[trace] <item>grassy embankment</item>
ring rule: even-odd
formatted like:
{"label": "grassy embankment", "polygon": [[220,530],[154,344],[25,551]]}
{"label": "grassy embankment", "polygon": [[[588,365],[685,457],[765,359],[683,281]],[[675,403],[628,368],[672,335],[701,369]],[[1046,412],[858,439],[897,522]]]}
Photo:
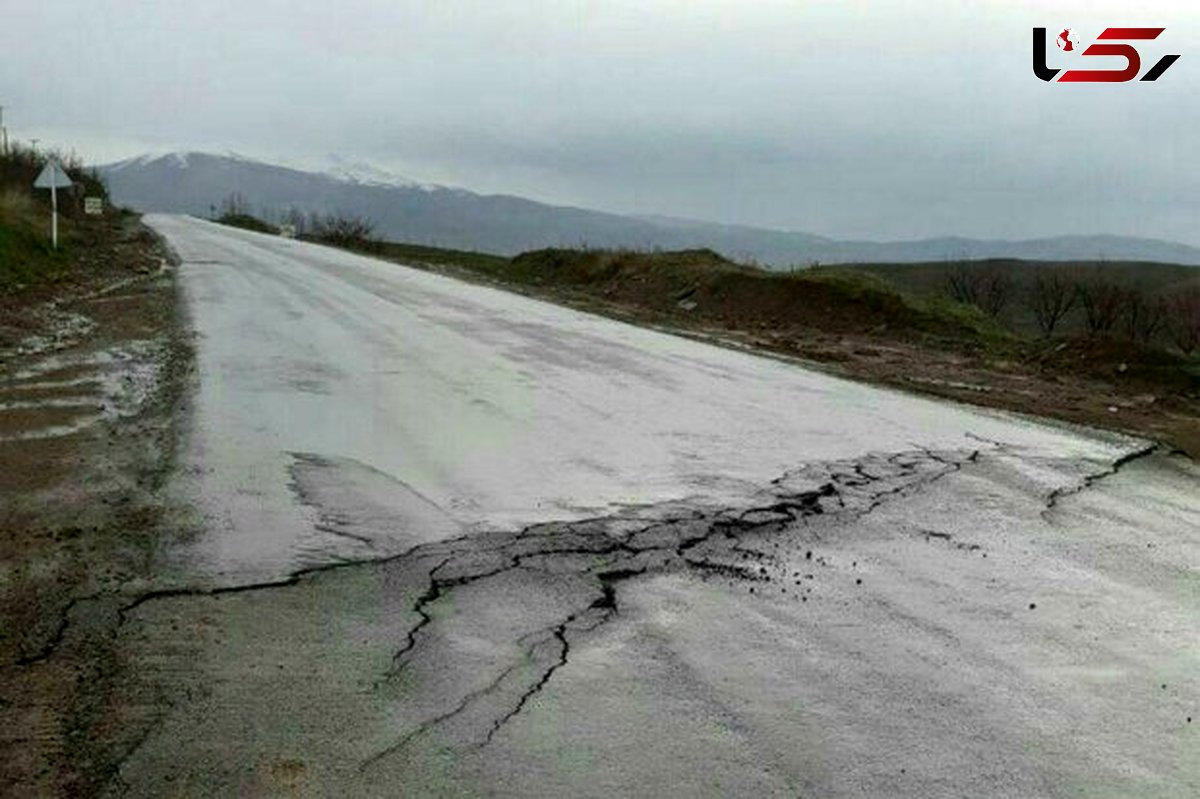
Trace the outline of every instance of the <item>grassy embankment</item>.
{"label": "grassy embankment", "polygon": [[533,288],[575,289],[621,303],[630,303],[682,321],[719,323],[751,330],[792,325],[807,325],[827,331],[870,331],[923,339],[960,340],[964,336],[992,347],[1005,347],[1013,337],[977,309],[935,297],[919,298],[905,295],[875,276],[824,268],[787,272],[774,272],[735,263],[708,249],[666,252],[603,251],[551,249],[528,252],[511,258],[484,253],[458,251],[410,244],[384,243],[376,248],[384,257],[401,262],[456,267],[492,280]]}
{"label": "grassy embankment", "polygon": [[53,278],[64,270],[67,259],[65,252],[52,249],[49,237],[43,229],[45,220],[34,202],[26,196],[17,192],[7,191],[0,195],[0,292],[14,291],[34,283]]}
{"label": "grassy embankment", "polygon": [[59,191],[59,250],[52,249],[50,223],[50,191],[33,188],[33,182],[45,164],[47,155],[15,146],[6,154],[0,154],[0,296],[9,295],[63,279],[71,270],[74,255],[94,237],[97,220],[88,220],[83,213],[82,200],[84,196],[97,196],[107,199],[107,193],[102,183],[82,168],[76,159],[55,154],[77,186]]}
{"label": "grassy embankment", "polygon": [[278,234],[280,229],[248,213],[224,213],[212,221],[228,226],[265,234]]}

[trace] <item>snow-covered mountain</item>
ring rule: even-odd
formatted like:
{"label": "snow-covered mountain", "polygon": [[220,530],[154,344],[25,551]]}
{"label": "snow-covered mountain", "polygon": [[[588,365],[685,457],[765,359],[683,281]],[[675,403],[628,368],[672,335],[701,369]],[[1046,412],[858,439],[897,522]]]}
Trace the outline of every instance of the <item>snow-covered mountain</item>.
{"label": "snow-covered mountain", "polygon": [[325,158],[327,166],[322,173],[340,180],[366,186],[389,188],[418,188],[429,191],[445,188],[434,184],[420,182],[394,173],[364,161],[351,160],[336,154],[330,154]]}
{"label": "snow-covered mountain", "polygon": [[99,167],[116,202],[142,210],[210,215],[234,192],[266,218],[278,218],[286,211],[353,214],[373,220],[378,234],[390,240],[509,254],[547,246],[575,246],[679,249],[709,247],[728,256],[774,266],[848,262],[896,262],[995,257],[1053,260],[1143,260],[1200,265],[1200,248],[1161,240],[1116,236],[1064,236],[1020,241],[982,240],[950,237],[897,242],[841,241],[802,232],[774,230],[663,217],[634,217],[578,208],[551,205],[509,195],[483,195],[461,189],[422,183],[352,159],[330,156],[324,171],[311,171],[256,161],[242,156],[190,152],[142,156]]}

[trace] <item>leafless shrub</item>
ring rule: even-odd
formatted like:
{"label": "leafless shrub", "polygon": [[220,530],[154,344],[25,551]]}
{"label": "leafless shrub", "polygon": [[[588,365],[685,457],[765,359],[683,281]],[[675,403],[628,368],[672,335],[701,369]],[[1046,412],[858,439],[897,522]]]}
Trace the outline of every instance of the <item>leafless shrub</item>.
{"label": "leafless shrub", "polygon": [[1166,302],[1168,313],[1168,320],[1166,330],[1172,342],[1187,356],[1200,349],[1200,287],[1193,287],[1174,294]]}
{"label": "leafless shrub", "polygon": [[1007,306],[1012,294],[1013,283],[1009,275],[997,268],[981,266],[974,267],[960,263],[951,272],[947,278],[947,287],[950,296],[959,302],[976,306],[992,317],[998,317]]}
{"label": "leafless shrub", "polygon": [[959,302],[966,304],[975,304],[978,292],[977,290],[975,276],[971,270],[963,264],[958,264],[947,277],[947,290],[950,297]]}
{"label": "leafless shrub", "polygon": [[291,207],[282,213],[280,219],[281,225],[287,225],[291,226],[297,236],[304,236],[309,232],[308,223],[308,217],[296,207]]}
{"label": "leafless shrub", "polygon": [[1144,344],[1149,344],[1161,330],[1166,320],[1166,308],[1162,300],[1152,299],[1138,289],[1126,289],[1121,319],[1125,335],[1131,340]]}
{"label": "leafless shrub", "polygon": [[252,215],[250,204],[240,192],[231,192],[222,202],[218,214],[218,218],[227,218],[248,216]]}
{"label": "leafless shrub", "polygon": [[364,217],[347,214],[330,214],[322,216],[314,214],[310,217],[309,226],[312,236],[323,242],[337,246],[365,250],[377,250],[380,242],[374,235],[374,223]]}
{"label": "leafless shrub", "polygon": [[1122,316],[1129,294],[1123,286],[1099,276],[1094,276],[1079,283],[1078,297],[1084,311],[1086,324],[1089,334],[1096,335],[1111,333]]}
{"label": "leafless shrub", "polygon": [[1044,336],[1050,337],[1061,321],[1073,308],[1079,295],[1076,282],[1059,269],[1036,275],[1026,292],[1026,302]]}

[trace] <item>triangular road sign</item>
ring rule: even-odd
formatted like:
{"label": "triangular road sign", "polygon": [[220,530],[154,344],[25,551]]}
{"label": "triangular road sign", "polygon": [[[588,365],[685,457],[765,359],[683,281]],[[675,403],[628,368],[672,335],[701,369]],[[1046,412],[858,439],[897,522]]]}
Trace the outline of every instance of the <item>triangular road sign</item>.
{"label": "triangular road sign", "polygon": [[54,161],[49,161],[36,179],[34,185],[35,188],[66,188],[73,185],[63,168]]}

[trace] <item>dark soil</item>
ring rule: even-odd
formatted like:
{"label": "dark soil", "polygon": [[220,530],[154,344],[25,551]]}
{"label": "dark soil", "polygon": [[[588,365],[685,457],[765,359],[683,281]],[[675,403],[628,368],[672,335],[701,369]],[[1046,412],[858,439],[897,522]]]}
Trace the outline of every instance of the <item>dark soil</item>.
{"label": "dark soil", "polygon": [[173,464],[191,352],[179,321],[174,274],[157,239],[132,216],[116,214],[78,225],[62,272],[0,298],[0,558],[6,566],[0,572],[0,796],[95,796],[144,724],[133,723],[138,704],[113,699],[124,666],[112,640],[120,594],[151,579],[164,527],[163,486]]}

